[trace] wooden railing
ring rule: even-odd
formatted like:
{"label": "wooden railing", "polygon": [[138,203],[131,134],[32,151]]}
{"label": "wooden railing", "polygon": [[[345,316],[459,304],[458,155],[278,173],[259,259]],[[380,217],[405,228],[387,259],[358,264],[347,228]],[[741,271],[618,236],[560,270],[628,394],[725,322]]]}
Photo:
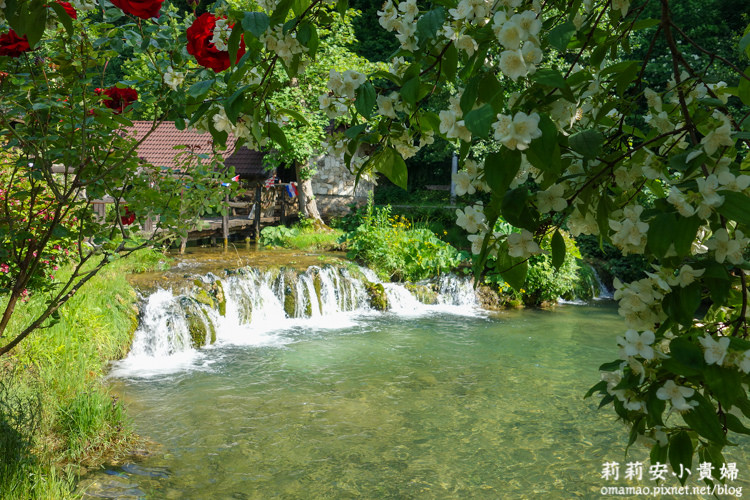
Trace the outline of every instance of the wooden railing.
{"label": "wooden railing", "polygon": [[[252,189],[252,201],[234,201],[229,199],[228,194],[223,203],[227,207],[226,215],[222,217],[221,226],[221,232],[225,247],[227,246],[230,232],[230,218],[246,218],[252,221],[256,238],[260,235],[261,225],[278,222],[285,225],[290,218],[299,212],[298,197],[289,197],[287,193],[287,184],[276,184],[269,188],[259,185]],[[112,204],[116,201],[112,197],[91,201],[94,212],[98,220],[103,221],[106,216],[106,206]],[[142,232],[151,234],[156,228],[158,221],[148,217],[142,224]],[[184,251],[187,241],[187,237],[181,243],[181,251]],[[203,234],[202,229],[196,228],[193,232],[197,234]],[[126,204],[125,200],[120,202]]]}

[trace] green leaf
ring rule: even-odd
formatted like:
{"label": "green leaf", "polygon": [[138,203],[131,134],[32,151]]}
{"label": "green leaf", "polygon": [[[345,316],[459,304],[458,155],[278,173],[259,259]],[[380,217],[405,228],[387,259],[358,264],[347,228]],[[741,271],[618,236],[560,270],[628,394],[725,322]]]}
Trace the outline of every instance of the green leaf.
{"label": "green leaf", "polygon": [[465,115],[472,110],[477,99],[478,95],[480,78],[477,76],[469,80],[463,92],[460,101],[460,106],[463,114]]}
{"label": "green leaf", "polygon": [[492,106],[490,104],[486,104],[481,107],[471,111],[464,116],[464,121],[467,128],[473,135],[482,138],[487,138],[491,125],[495,118],[495,113]]}
{"label": "green leaf", "polygon": [[289,144],[285,135],[282,129],[276,123],[272,122],[267,122],[268,132],[269,137],[281,147],[285,150],[289,148]]}
{"label": "green leaf", "polygon": [[603,380],[602,380],[590,388],[585,395],[584,398],[585,399],[591,396],[595,393],[606,393],[607,386],[607,382]]}
{"label": "green leaf", "polygon": [[65,9],[58,3],[53,1],[52,3],[48,4],[55,12],[59,21],[62,23],[68,35],[72,35],[74,31],[72,19]]}
{"label": "green leaf", "polygon": [[355,108],[364,118],[369,119],[372,115],[373,110],[376,102],[376,92],[371,82],[367,81],[356,90]]}
{"label": "green leaf", "polygon": [[716,410],[712,403],[696,391],[691,398],[692,401],[698,401],[698,406],[689,411],[682,413],[683,420],[694,430],[703,437],[717,444],[724,444],[726,441],[722,425],[716,413]]}
{"label": "green leaf", "polygon": [[672,235],[675,250],[678,256],[682,257],[690,255],[692,244],[695,239],[698,230],[703,221],[698,216],[694,216],[687,218],[676,214],[675,229]]}
{"label": "green leaf", "polygon": [[564,262],[566,254],[566,247],[564,239],[562,235],[559,230],[556,230],[553,236],[551,241],[552,257],[552,264],[555,269],[559,270],[561,266]]}
{"label": "green leaf", "polygon": [[716,365],[710,365],[704,369],[703,374],[706,385],[724,407],[729,408],[735,405],[738,400],[742,397],[743,388],[737,381],[736,371],[731,371]]}
{"label": "green leaf", "polygon": [[403,84],[400,94],[402,99],[408,104],[415,105],[418,99],[418,96],[420,81],[418,76],[417,76],[410,79]]}
{"label": "green leaf", "polygon": [[696,345],[682,338],[675,338],[670,343],[670,357],[663,361],[663,366],[670,371],[676,374],[689,377],[700,374],[705,365],[703,353],[702,349]]}
{"label": "green leaf", "polygon": [[538,224],[534,212],[532,212],[526,201],[529,195],[527,188],[520,187],[508,192],[503,199],[502,204],[502,214],[504,219],[509,223],[516,227],[528,229],[530,231],[534,231]]}
{"label": "green leaf", "polygon": [[368,161],[374,170],[383,174],[393,183],[405,190],[407,189],[407,168],[403,159],[397,151],[390,147],[386,147],[374,156]]}
{"label": "green leaf", "polygon": [[501,196],[506,192],[512,181],[518,172],[522,161],[521,151],[502,148],[500,152],[488,154],[485,160],[484,167],[484,179],[491,188],[493,192]]}
{"label": "green leaf", "polygon": [[250,85],[245,85],[234,92],[224,103],[224,108],[227,116],[235,125],[244,104],[244,92]]}
{"label": "green leaf", "polygon": [[212,80],[207,80],[198,82],[192,85],[188,90],[187,94],[192,97],[198,99],[204,96],[208,91],[211,87],[215,81],[215,79],[210,79]]}
{"label": "green leaf", "polygon": [[738,192],[722,190],[717,193],[724,197],[724,203],[716,209],[722,215],[731,220],[733,220],[746,225],[750,225],[750,197]]}
{"label": "green leaf", "polygon": [[730,430],[737,433],[747,434],[750,435],[750,428],[747,428],[738,417],[730,413],[726,413],[725,415],[727,427]]}
{"label": "green leaf", "polygon": [[242,28],[246,31],[252,33],[257,38],[261,37],[269,26],[270,22],[268,15],[263,12],[246,12],[242,20]]}
{"label": "green leaf", "polygon": [[453,42],[450,42],[443,55],[442,63],[440,67],[442,74],[444,74],[446,81],[451,82],[455,81],[457,72],[458,62],[458,52]]}
{"label": "green leaf", "polygon": [[513,288],[518,291],[522,289],[525,283],[528,270],[528,261],[520,258],[514,258],[508,255],[507,242],[503,242],[502,246],[498,251],[498,257],[497,268],[504,281],[508,283]]}
{"label": "green leaf", "polygon": [[303,46],[308,47],[308,53],[312,58],[317,51],[319,44],[319,37],[315,25],[305,19],[299,26],[297,30],[297,38]]}
{"label": "green leaf", "polygon": [[291,117],[300,122],[300,125],[309,126],[309,122],[307,120],[302,114],[297,111],[287,108],[279,108],[277,112],[280,115],[287,115]]}
{"label": "green leaf", "polygon": [[[738,96],[745,105],[750,105],[750,80],[744,78],[740,78],[738,86]],[[744,72],[745,75],[750,75],[750,67],[747,67]]]}
{"label": "green leaf", "polygon": [[532,141],[526,151],[527,158],[533,166],[545,172],[549,172],[560,175],[561,167],[561,155],[558,140],[558,131],[556,126],[546,114],[540,115],[539,127],[542,132],[542,136]]}
{"label": "green leaf", "polygon": [[270,18],[270,25],[276,25],[280,23],[284,23],[286,19],[294,0],[280,0]]}
{"label": "green leaf", "polygon": [[[672,436],[669,441],[669,446],[668,455],[671,467],[675,471],[680,471],[686,469],[690,469],[692,465],[693,453],[693,443],[688,433],[684,431],[680,431]],[[689,475],[685,472],[682,476],[677,479],[684,485]]]}
{"label": "green leaf", "polygon": [[740,51],[743,52],[750,58],[750,31],[748,31],[742,38],[740,41],[739,46]]}
{"label": "green leaf", "polygon": [[445,10],[442,6],[427,12],[418,19],[417,24],[417,30],[419,41],[421,42],[435,37],[436,33],[442,26],[445,19]]}
{"label": "green leaf", "polygon": [[490,103],[495,113],[500,113],[503,111],[504,99],[504,90],[502,86],[495,75],[491,73],[487,73],[481,80],[478,87],[478,100],[482,102]]}
{"label": "green leaf", "polygon": [[700,304],[701,298],[701,287],[699,283],[693,283],[687,287],[674,289],[664,297],[663,304],[664,310],[671,319],[684,326],[688,326],[692,324],[696,311]]}
{"label": "green leaf", "polygon": [[568,84],[562,74],[558,70],[551,68],[544,68],[537,70],[533,75],[529,76],[531,80],[548,87],[560,89],[562,94],[568,101],[575,102],[575,98]]}
{"label": "green leaf", "polygon": [[230,64],[233,68],[238,61],[237,55],[239,48],[240,43],[243,33],[243,31],[240,26],[235,26],[232,30],[228,42],[228,51],[230,60]]}
{"label": "green leaf", "polygon": [[572,21],[568,20],[549,31],[548,38],[549,44],[563,53],[566,49],[568,44],[572,38],[576,31],[575,26]]}
{"label": "green leaf", "polygon": [[604,140],[604,137],[601,132],[595,129],[589,129],[577,133],[569,137],[569,144],[571,148],[574,151],[580,154],[586,159],[592,160],[597,158],[601,151]]}
{"label": "green leaf", "polygon": [[352,127],[347,128],[344,133],[344,134],[347,138],[352,139],[358,135],[366,129],[367,124],[363,123]]}
{"label": "green leaf", "polygon": [[675,231],[675,224],[676,218],[674,213],[663,213],[658,215],[649,222],[649,227],[647,235],[647,241],[649,249],[658,257],[664,257],[667,253],[672,245]]}

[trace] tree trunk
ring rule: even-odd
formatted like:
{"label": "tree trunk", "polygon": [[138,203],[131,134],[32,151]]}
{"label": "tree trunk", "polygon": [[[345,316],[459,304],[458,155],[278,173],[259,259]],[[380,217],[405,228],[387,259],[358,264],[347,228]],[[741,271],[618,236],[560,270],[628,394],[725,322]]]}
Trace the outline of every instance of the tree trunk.
{"label": "tree trunk", "polygon": [[302,166],[297,162],[295,162],[295,167],[298,189],[298,193],[301,213],[307,218],[314,219],[316,226],[326,227],[321,218],[313,192],[311,180],[309,177],[302,181],[302,174],[301,176]]}

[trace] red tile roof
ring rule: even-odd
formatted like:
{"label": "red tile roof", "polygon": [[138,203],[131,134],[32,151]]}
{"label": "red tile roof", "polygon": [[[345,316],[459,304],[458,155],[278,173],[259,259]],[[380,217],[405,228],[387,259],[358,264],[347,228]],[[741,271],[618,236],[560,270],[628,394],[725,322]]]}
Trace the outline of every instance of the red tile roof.
{"label": "red tile roof", "polygon": [[[178,130],[172,122],[163,122],[152,132],[138,148],[138,156],[145,161],[159,167],[165,167],[176,169],[175,156],[183,149],[173,149],[177,146],[186,146],[197,153],[211,154],[213,150],[213,138],[208,132],[203,133],[195,130]],[[222,152],[225,165],[234,167],[236,173],[245,178],[266,178],[271,174],[263,168],[263,153],[245,147],[235,148],[236,138],[230,135],[227,141],[227,150]],[[136,140],[141,138],[152,128],[152,121],[134,121],[134,127],[130,130],[135,134]]]}

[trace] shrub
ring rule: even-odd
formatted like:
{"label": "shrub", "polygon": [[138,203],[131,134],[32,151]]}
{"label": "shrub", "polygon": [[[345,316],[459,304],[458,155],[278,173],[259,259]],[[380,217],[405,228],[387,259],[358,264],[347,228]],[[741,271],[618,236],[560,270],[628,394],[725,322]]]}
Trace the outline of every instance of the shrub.
{"label": "shrub", "polygon": [[382,279],[401,281],[415,281],[428,278],[451,270],[461,262],[459,252],[449,244],[441,240],[431,231],[425,228],[413,228],[410,221],[402,216],[391,217],[391,206],[376,208],[369,204],[361,225],[345,235],[344,241],[348,249],[348,258],[359,260],[375,270]]}

